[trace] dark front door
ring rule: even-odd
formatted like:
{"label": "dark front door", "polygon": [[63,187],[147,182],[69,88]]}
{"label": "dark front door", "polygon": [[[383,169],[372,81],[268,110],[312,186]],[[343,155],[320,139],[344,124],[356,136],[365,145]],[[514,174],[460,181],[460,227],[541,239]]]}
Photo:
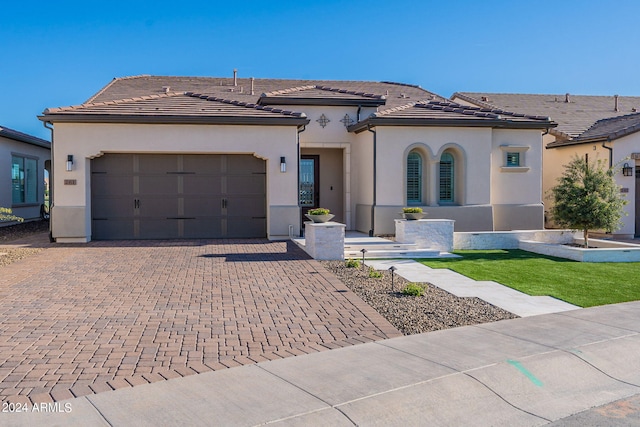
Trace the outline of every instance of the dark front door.
{"label": "dark front door", "polygon": [[299,201],[302,215],[301,219],[303,225],[306,218],[304,215],[311,209],[320,207],[319,184],[319,155],[302,155],[300,161],[300,178]]}

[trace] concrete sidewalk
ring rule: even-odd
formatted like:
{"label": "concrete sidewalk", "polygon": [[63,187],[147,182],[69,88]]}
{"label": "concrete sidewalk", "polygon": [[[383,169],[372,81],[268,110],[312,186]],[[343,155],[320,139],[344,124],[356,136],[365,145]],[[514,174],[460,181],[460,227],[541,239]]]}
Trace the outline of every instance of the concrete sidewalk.
{"label": "concrete sidewalk", "polygon": [[57,402],[59,412],[0,413],[0,424],[20,426],[33,425],[194,425],[247,426],[268,424],[283,425],[419,425],[530,426],[550,424],[633,425],[639,421],[640,367],[640,301],[516,319],[395,338],[322,352],[217,371]]}

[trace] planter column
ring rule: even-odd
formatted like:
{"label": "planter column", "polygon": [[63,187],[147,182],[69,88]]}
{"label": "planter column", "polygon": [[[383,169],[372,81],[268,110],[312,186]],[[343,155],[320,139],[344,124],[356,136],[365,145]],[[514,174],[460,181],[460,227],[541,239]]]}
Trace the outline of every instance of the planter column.
{"label": "planter column", "polygon": [[305,222],[305,249],[308,254],[315,259],[320,260],[344,260],[344,242],[346,225],[341,223],[333,222],[317,223]]}

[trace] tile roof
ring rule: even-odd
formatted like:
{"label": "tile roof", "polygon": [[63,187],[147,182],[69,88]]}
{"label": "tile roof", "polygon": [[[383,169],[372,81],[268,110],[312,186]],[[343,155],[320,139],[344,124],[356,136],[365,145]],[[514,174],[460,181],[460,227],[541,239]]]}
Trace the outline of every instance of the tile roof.
{"label": "tile roof", "polygon": [[0,136],[17,141],[42,147],[51,149],[51,144],[49,141],[27,134],[11,129],[6,127],[0,126]]}
{"label": "tile roof", "polygon": [[107,101],[95,101],[76,106],[45,109],[43,120],[61,120],[74,121],[80,116],[89,121],[120,121],[127,116],[131,121],[194,122],[218,122],[231,123],[238,121],[247,124],[267,121],[290,122],[294,124],[302,124],[308,122],[304,113],[300,113],[246,102],[220,98],[213,96],[190,92],[171,92],[162,94],[147,95],[131,98]]}
{"label": "tile roof", "polygon": [[557,128],[551,132],[565,139],[572,139],[580,136],[599,120],[612,117],[625,115],[640,110],[640,97],[618,96],[618,111],[615,111],[615,96],[597,96],[564,94],[560,95],[538,94],[511,94],[497,93],[455,92],[451,98],[459,97],[461,99],[481,106],[497,108],[503,108],[528,114],[549,116],[554,121],[558,123]]}
{"label": "tile roof", "polygon": [[448,101],[419,101],[405,104],[397,107],[373,114],[361,122],[351,126],[349,130],[359,132],[366,129],[368,125],[393,124],[412,124],[421,126],[436,125],[459,125],[522,128],[550,128],[557,125],[545,116],[530,116],[523,114],[506,111],[501,109],[467,106]]}
{"label": "tile roof", "polygon": [[613,140],[640,131],[640,113],[634,113],[632,114],[604,119],[598,121],[586,131],[576,138],[572,140],[566,141],[561,140],[553,142],[547,145],[549,148],[566,145],[571,145],[577,143],[591,142],[601,140]]}
{"label": "tile roof", "polygon": [[[412,101],[437,99],[445,101],[445,98],[414,85],[388,82],[325,80],[277,79],[261,79],[237,78],[235,87],[233,78],[215,77],[187,77],[142,75],[120,78],[116,78],[89,99],[88,103],[117,100],[128,98],[162,94],[168,91],[201,93],[222,98],[254,103],[258,103],[262,93],[271,96],[301,92],[302,96],[310,96],[315,90],[317,95],[322,94],[326,97],[360,97],[368,99],[380,99],[383,95],[386,103],[381,109],[394,107]],[[250,92],[253,80],[253,94]]]}

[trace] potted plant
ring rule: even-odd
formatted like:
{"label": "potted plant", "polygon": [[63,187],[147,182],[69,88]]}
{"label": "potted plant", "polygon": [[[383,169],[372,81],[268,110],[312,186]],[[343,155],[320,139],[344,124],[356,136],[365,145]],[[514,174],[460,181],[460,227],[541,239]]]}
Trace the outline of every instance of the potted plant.
{"label": "potted plant", "polygon": [[311,209],[304,215],[308,218],[315,223],[322,223],[330,221],[335,215],[331,214],[329,209],[323,208],[317,208],[315,209]]}
{"label": "potted plant", "polygon": [[402,213],[405,219],[410,220],[416,220],[421,219],[424,215],[422,208],[418,207],[404,207]]}

